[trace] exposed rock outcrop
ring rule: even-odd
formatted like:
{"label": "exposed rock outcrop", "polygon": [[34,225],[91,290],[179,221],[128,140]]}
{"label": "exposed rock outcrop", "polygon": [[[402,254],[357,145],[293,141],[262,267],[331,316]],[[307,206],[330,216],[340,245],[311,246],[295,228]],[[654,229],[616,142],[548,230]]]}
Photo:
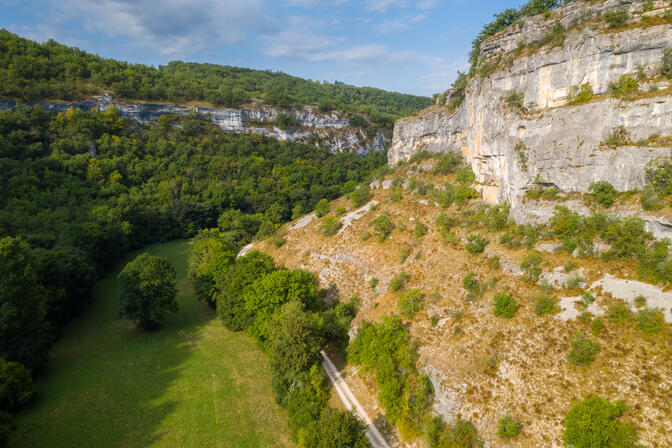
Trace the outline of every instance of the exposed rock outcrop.
{"label": "exposed rock outcrop", "polygon": [[[71,107],[84,110],[98,109],[103,111],[115,106],[122,117],[142,123],[149,123],[157,120],[163,114],[186,115],[194,111],[225,131],[240,133],[258,133],[284,141],[299,141],[303,142],[314,141],[319,145],[328,147],[331,152],[355,152],[359,154],[382,151],[389,140],[383,131],[379,131],[375,136],[368,136],[360,129],[351,127],[348,118],[339,112],[333,112],[326,114],[320,113],[316,106],[304,106],[300,109],[287,113],[291,115],[296,124],[290,129],[282,129],[273,125],[282,111],[268,106],[252,107],[242,107],[237,109],[142,103],[118,101],[106,94],[84,101],[71,103],[51,102],[27,103],[31,105],[36,104],[53,113],[64,113]],[[0,110],[15,108],[18,103],[11,101],[0,101]]]}
{"label": "exposed rock outcrop", "polygon": [[[540,215],[528,205],[523,206],[524,193],[536,180],[568,192],[586,192],[593,181],[607,181],[620,191],[639,189],[645,184],[644,168],[650,160],[670,154],[670,148],[651,145],[608,147],[604,143],[615,128],[623,125],[633,142],[645,140],[655,135],[672,135],[672,90],[666,81],[652,77],[660,71],[664,49],[672,45],[672,27],[666,18],[646,20],[642,17],[669,14],[669,2],[655,1],[651,11],[640,14],[647,2],[627,0],[608,0],[604,2],[574,2],[546,16],[541,15],[525,19],[483,43],[480,58],[495,67],[489,76],[474,76],[469,83],[463,103],[455,110],[439,105],[396,123],[392,146],[387,155],[391,164],[407,159],[417,151],[446,152],[461,152],[472,165],[485,199],[491,202],[510,202],[514,216],[519,222],[533,221]],[[642,69],[647,80],[640,81],[640,92],[628,101],[609,95],[609,85],[624,75],[641,76]],[[599,15],[617,8],[626,8],[630,13],[632,25],[622,30],[611,30]],[[595,95],[594,100],[578,105],[568,105],[569,89],[589,82]],[[566,35],[560,44],[536,47],[530,44],[548,33],[558,21],[564,25]],[[521,99],[520,107],[507,103],[506,96],[516,91]],[[655,225],[660,232],[672,227],[672,223],[661,217]]]}

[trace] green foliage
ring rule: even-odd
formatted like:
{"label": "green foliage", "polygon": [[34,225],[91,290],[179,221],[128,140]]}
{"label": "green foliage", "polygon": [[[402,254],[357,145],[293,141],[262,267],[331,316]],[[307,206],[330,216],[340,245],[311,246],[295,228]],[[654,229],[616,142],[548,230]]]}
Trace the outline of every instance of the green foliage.
{"label": "green foliage", "polygon": [[376,277],[374,277],[370,279],[369,284],[370,289],[376,289],[377,286],[379,282],[379,279]]}
{"label": "green foliage", "polygon": [[645,168],[647,183],[649,187],[663,195],[667,195],[672,194],[672,157],[667,157],[663,158],[660,158],[650,161]]}
{"label": "green foliage", "polygon": [[462,282],[463,286],[467,292],[466,300],[472,301],[477,299],[482,296],[485,290],[485,286],[481,280],[477,278],[475,272],[471,272],[463,278]]}
{"label": "green foliage", "polygon": [[640,278],[647,281],[655,284],[660,283],[668,284],[672,283],[672,259],[669,250],[669,242],[665,240],[655,242],[651,247],[641,252],[639,256],[639,263],[638,270]]}
{"label": "green foliage", "polygon": [[593,363],[597,354],[600,350],[600,347],[598,343],[586,337],[581,333],[576,333],[570,340],[571,350],[567,353],[567,358],[570,363],[579,366],[586,366]]}
{"label": "green foliage", "polygon": [[420,311],[421,311],[424,305],[424,296],[420,290],[416,289],[411,289],[401,294],[400,293],[397,304],[397,308],[400,314],[407,319],[411,319]]}
{"label": "green foliage", "polygon": [[326,199],[322,199],[316,204],[315,209],[315,213],[318,218],[321,218],[327,215],[330,211],[330,204],[328,200]]}
{"label": "green foliage", "polygon": [[581,304],[585,307],[587,307],[595,301],[595,299],[593,295],[588,291],[583,291],[581,294]]}
{"label": "green foliage", "polygon": [[340,230],[343,225],[341,221],[337,217],[331,216],[326,218],[324,222],[321,224],[320,229],[322,233],[325,237],[333,236]]}
{"label": "green foliage", "polygon": [[605,326],[602,320],[598,318],[592,320],[591,325],[591,331],[594,335],[598,335],[602,333],[604,330]]}
{"label": "green foliage", "polygon": [[519,303],[509,294],[502,292],[495,294],[493,303],[494,311],[494,315],[498,317],[502,317],[510,319],[514,317],[519,307]]}
{"label": "green foliage", "polygon": [[369,448],[369,442],[365,434],[366,430],[366,425],[357,418],[353,413],[326,408],[321,414],[320,417],[301,440],[300,446],[307,448]]}
{"label": "green foliage", "polygon": [[665,202],[663,196],[657,191],[654,188],[648,187],[644,189],[640,198],[640,203],[643,209],[647,211],[655,211],[663,209],[665,206]]}
{"label": "green foliage", "polygon": [[636,328],[641,331],[649,335],[661,333],[665,327],[665,322],[664,313],[658,308],[652,308],[646,307],[643,309],[639,310],[636,316]]}
{"label": "green foliage", "polygon": [[389,291],[394,292],[399,291],[403,289],[410,279],[410,275],[406,272],[402,272],[395,276],[390,282],[388,286]]}
{"label": "green foliage", "polygon": [[476,234],[472,234],[467,237],[468,242],[465,244],[465,248],[469,253],[473,255],[482,253],[490,241],[480,235]]}
{"label": "green foliage", "polygon": [[253,324],[249,329],[250,334],[263,343],[269,338],[269,327],[272,323],[274,315],[284,304],[297,299],[308,309],[315,310],[319,308],[315,278],[310,272],[299,270],[278,269],[258,279],[247,288],[243,294],[244,305],[247,312],[254,316]]}
{"label": "green foliage", "polygon": [[539,279],[542,272],[540,265],[543,260],[540,252],[536,251],[532,251],[527,254],[526,255],[521,262],[520,267],[524,274],[524,280],[529,283],[537,283]]}
{"label": "green foliage", "polygon": [[580,87],[576,86],[571,87],[567,98],[568,104],[573,105],[581,104],[592,100],[594,96],[594,92],[592,87],[590,83],[583,83]]}
{"label": "green foliage", "polygon": [[619,301],[610,306],[608,310],[608,316],[612,323],[623,323],[628,322],[632,320],[632,314],[628,306],[624,303]]}
{"label": "green foliage", "polygon": [[535,299],[535,315],[541,316],[547,314],[551,314],[555,313],[558,309],[556,300],[546,294],[543,294]]}
{"label": "green foliage", "polygon": [[397,186],[393,186],[390,190],[389,194],[388,195],[388,200],[393,203],[400,202],[403,197],[402,189],[401,188]]}
{"label": "green foliage", "polygon": [[663,75],[669,78],[672,78],[672,47],[668,47],[664,49],[663,54],[661,72]]}
{"label": "green foliage", "polygon": [[509,416],[506,416],[498,420],[498,429],[497,433],[500,438],[507,439],[513,438],[519,434],[522,428],[522,425]]}
{"label": "green foliage", "polygon": [[612,94],[616,96],[624,96],[629,97],[633,93],[639,91],[639,82],[634,78],[629,75],[622,75],[617,82],[613,82],[608,85]]}
{"label": "green foliage", "polygon": [[522,93],[515,91],[510,91],[505,98],[506,103],[512,108],[519,112],[527,112],[524,104],[524,97]]}
{"label": "green foliage", "polygon": [[19,37],[5,30],[0,30],[0,46],[3,50],[3,57],[0,61],[0,76],[4,81],[0,87],[0,96],[31,101],[39,99],[53,99],[70,100],[109,90],[118,98],[152,101],[184,102],[191,101],[206,101],[218,106],[238,106],[257,98],[271,105],[286,108],[306,104],[318,105],[323,112],[333,108],[365,114],[376,124],[391,129],[396,118],[410,115],[430,105],[430,98],[387,92],[379,89],[305,80],[279,72],[206,64],[188,63],[174,61],[157,68],[107,59],[50,41],[40,44]]}
{"label": "green foliage", "polygon": [[481,448],[484,446],[483,442],[479,437],[476,429],[470,422],[460,419],[455,420],[452,424],[448,425],[439,416],[426,419],[423,428],[423,434],[429,448]]}
{"label": "green foliage", "polygon": [[373,221],[374,233],[378,236],[378,240],[381,244],[389,237],[392,232],[396,227],[394,223],[391,220],[388,214],[381,215]]}
{"label": "green foliage", "polygon": [[630,135],[625,126],[620,125],[613,129],[612,130],[605,143],[609,146],[616,147],[623,146],[627,145],[631,143]]}
{"label": "green foliage", "polygon": [[[475,180],[475,175],[470,165],[465,165],[457,170],[456,177],[456,182],[463,187],[468,186],[473,184]],[[470,193],[475,193],[475,191],[471,189],[466,190]],[[475,195],[468,198],[476,198],[479,196]],[[465,195],[467,193],[461,193],[461,195]]]}
{"label": "green foliage", "polygon": [[427,376],[417,374],[416,367],[418,356],[415,345],[400,318],[387,316],[375,324],[364,323],[350,344],[347,351],[349,363],[360,365],[365,369],[374,372],[379,391],[378,398],[386,413],[388,420],[397,426],[405,438],[415,436],[419,431],[425,416],[433,400],[433,392],[431,384]]}
{"label": "green foliage", "polygon": [[425,224],[418,220],[416,220],[414,226],[414,231],[416,238],[420,238],[424,237],[427,233],[429,229],[428,228]]}
{"label": "green foliage", "polygon": [[566,36],[566,30],[560,21],[559,21],[554,24],[553,28],[542,37],[536,44],[540,46],[551,45],[552,47],[559,46],[563,46]]}
{"label": "green foliage", "polygon": [[608,208],[612,206],[618,196],[618,193],[613,186],[609,183],[605,181],[600,181],[598,182],[594,182],[590,185],[589,190],[595,201],[603,207]]}
{"label": "green foliage", "polygon": [[604,18],[610,29],[616,29],[626,27],[628,23],[628,13],[626,9],[621,8],[608,11],[604,14]]}
{"label": "green foliage", "polygon": [[119,317],[124,317],[133,321],[138,328],[147,331],[159,329],[167,313],[176,312],[178,308],[176,300],[176,273],[174,268],[167,259],[143,253],[127,264],[118,276],[120,294],[119,299]]}
{"label": "green foliage", "polygon": [[576,448],[643,448],[637,442],[639,438],[635,428],[632,423],[624,423],[619,420],[628,409],[624,402],[620,401],[612,403],[603,398],[595,396],[586,396],[583,401],[574,403],[564,420],[565,429],[563,435],[563,440],[566,445]]}
{"label": "green foliage", "polygon": [[355,188],[350,194],[350,199],[353,205],[353,207],[357,208],[362,206],[366,204],[369,200],[371,196],[370,189],[368,185],[360,185]]}
{"label": "green foliage", "polygon": [[433,174],[440,174],[442,175],[455,174],[460,167],[464,164],[464,160],[461,154],[450,152],[449,153],[441,154],[435,156],[436,160],[436,164],[432,170]]}
{"label": "green foliage", "polygon": [[17,410],[29,402],[35,396],[37,389],[32,379],[29,371],[20,363],[6,361],[0,357],[0,410],[9,412]]}

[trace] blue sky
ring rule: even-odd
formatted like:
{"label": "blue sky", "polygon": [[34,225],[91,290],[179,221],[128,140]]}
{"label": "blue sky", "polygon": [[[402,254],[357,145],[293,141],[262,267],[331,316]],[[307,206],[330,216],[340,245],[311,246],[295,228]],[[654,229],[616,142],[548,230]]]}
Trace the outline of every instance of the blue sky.
{"label": "blue sky", "polygon": [[508,7],[519,6],[518,2],[488,0],[161,0],[0,0],[0,26],[18,34],[39,41],[53,39],[106,57],[157,65],[173,60],[204,62],[276,70],[313,80],[339,81],[361,86],[372,86],[407,93],[428,95],[448,89],[458,70],[465,70],[470,43],[483,25],[496,13]]}

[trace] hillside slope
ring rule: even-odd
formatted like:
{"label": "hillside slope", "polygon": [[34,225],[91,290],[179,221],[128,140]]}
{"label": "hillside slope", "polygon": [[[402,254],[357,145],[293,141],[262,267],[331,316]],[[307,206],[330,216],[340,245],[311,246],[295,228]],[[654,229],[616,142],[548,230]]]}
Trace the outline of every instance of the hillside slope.
{"label": "hillside slope", "polygon": [[[365,321],[378,321],[388,314],[402,314],[420,346],[420,366],[430,376],[435,388],[434,411],[450,422],[458,418],[471,420],[489,447],[562,447],[563,421],[573,402],[593,394],[614,400],[624,400],[630,408],[624,419],[634,423],[645,446],[662,448],[672,444],[668,429],[672,423],[672,336],[669,325],[672,321],[672,293],[638,280],[638,265],[626,255],[575,257],[562,250],[564,241],[557,227],[516,227],[503,207],[490,207],[481,200],[447,200],[446,192],[470,190],[453,175],[440,174],[440,161],[416,160],[373,182],[369,204],[356,209],[345,197],[332,203],[330,215],[318,219],[312,214],[286,226],[281,237],[250,247],[263,250],[288,267],[312,270],[322,286],[343,297],[357,295],[363,303],[351,334]],[[375,398],[378,391],[374,376],[349,367],[346,372],[371,416],[381,413]],[[582,365],[571,355],[578,333],[598,344],[599,352]],[[493,301],[498,293],[508,293],[519,303],[511,319],[495,315]],[[524,426],[517,438],[506,441],[497,435],[499,419],[510,415]],[[423,298],[415,316],[402,303],[416,289]],[[376,225],[382,216],[388,216],[394,228],[387,238],[379,240],[384,226]],[[324,225],[335,218],[342,223],[336,235],[323,236]],[[402,271],[408,274],[408,282],[397,291],[391,286]],[[609,246],[598,236],[594,243],[605,252]],[[618,220],[608,223],[618,233]],[[419,440],[410,440],[407,446],[418,446]],[[657,321],[653,327],[646,326],[650,319]]]}

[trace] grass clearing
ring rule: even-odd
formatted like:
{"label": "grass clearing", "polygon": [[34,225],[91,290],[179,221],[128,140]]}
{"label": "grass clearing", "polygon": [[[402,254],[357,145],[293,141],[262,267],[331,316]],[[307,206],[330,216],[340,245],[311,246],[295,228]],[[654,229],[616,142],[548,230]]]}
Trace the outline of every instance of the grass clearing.
{"label": "grass clearing", "polygon": [[[128,321],[116,319],[118,290],[116,276],[123,262],[95,287],[93,301],[81,315],[67,327],[61,339],[53,347],[48,365],[38,382],[39,394],[35,402],[17,417],[17,427],[10,438],[10,446],[55,448],[79,446],[104,447],[277,447],[290,446],[284,411],[273,402],[267,359],[247,335],[226,330],[205,303],[196,301],[187,273],[188,240],[152,245],[142,251],[168,258],[175,267],[177,274],[179,312],[170,316],[158,333],[142,333]],[[124,263],[139,253],[130,254]]]}

